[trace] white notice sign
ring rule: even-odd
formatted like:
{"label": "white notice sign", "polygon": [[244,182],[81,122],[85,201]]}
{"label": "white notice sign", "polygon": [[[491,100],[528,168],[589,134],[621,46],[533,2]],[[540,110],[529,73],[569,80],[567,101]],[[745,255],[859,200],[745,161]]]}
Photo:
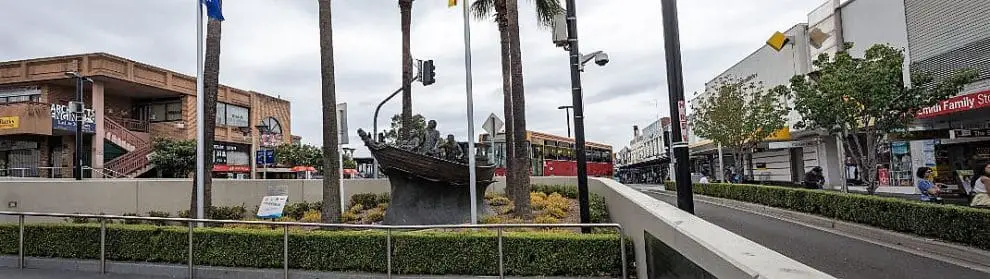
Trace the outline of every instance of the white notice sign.
{"label": "white notice sign", "polygon": [[256,215],[259,218],[278,218],[282,216],[284,207],[287,201],[288,195],[283,195],[281,196],[267,196],[263,197],[262,201],[259,207],[259,209]]}

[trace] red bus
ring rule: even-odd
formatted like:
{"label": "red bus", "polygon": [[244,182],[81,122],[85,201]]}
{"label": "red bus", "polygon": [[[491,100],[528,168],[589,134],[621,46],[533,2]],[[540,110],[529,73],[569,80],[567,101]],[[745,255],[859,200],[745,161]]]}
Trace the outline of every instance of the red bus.
{"label": "red bus", "polygon": [[[574,139],[550,134],[531,131],[527,131],[527,140],[529,144],[530,157],[532,161],[531,174],[535,176],[577,176],[577,164],[574,149]],[[614,171],[612,147],[608,145],[586,141],[587,168],[588,176],[611,177]],[[505,176],[505,140],[504,133],[499,133],[494,139],[492,149],[489,153],[489,157],[497,166],[496,175]],[[481,142],[489,144],[492,140],[486,133],[482,138]]]}

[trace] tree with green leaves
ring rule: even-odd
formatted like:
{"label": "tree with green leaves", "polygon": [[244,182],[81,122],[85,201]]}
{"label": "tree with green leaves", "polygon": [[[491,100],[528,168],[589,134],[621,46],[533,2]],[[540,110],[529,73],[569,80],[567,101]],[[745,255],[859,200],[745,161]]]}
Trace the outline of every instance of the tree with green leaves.
{"label": "tree with green leaves", "polygon": [[171,178],[187,178],[195,171],[196,163],[196,141],[192,140],[179,140],[168,138],[154,138],[152,145],[152,154],[150,158],[150,162],[155,165],[160,177]]}
{"label": "tree with green leaves", "polygon": [[876,177],[878,160],[878,151],[882,145],[887,143],[886,134],[905,131],[920,110],[959,93],[964,85],[973,80],[977,74],[971,71],[962,71],[943,80],[936,80],[928,74],[912,71],[910,87],[906,85],[903,78],[903,50],[887,45],[875,45],[866,50],[863,58],[853,58],[848,51],[853,45],[848,42],[843,49],[831,57],[826,53],[821,54],[812,64],[820,70],[813,76],[796,76],[791,79],[791,90],[795,98],[794,107],[803,117],[795,128],[821,129],[844,139],[846,152],[866,175],[862,176],[869,193],[873,194],[878,186]]}
{"label": "tree with green leaves", "polygon": [[[390,129],[383,130],[385,137],[385,141],[390,144],[395,144],[401,135],[402,127],[404,122],[401,114],[397,114],[391,117]],[[410,135],[424,135],[426,130],[427,122],[424,116],[417,114],[412,117],[411,122],[412,128],[408,131]]]}
{"label": "tree with green leaves", "polygon": [[745,78],[735,78],[731,77],[718,80],[715,86],[708,89],[696,105],[692,129],[700,137],[711,140],[716,143],[731,151],[737,166],[744,166],[744,154],[752,152],[758,144],[780,129],[786,127],[786,119],[789,109],[786,104],[789,93],[786,86],[781,85],[768,90],[764,87],[762,82],[753,81],[757,77],[753,75]]}
{"label": "tree with green leaves", "polygon": [[[302,166],[310,166],[315,168],[318,172],[322,173],[323,169],[322,156],[322,148],[315,146],[306,144],[300,145],[285,143],[275,147],[275,156],[276,164],[287,167]],[[348,154],[342,154],[343,158],[343,169],[356,168],[356,162]]]}

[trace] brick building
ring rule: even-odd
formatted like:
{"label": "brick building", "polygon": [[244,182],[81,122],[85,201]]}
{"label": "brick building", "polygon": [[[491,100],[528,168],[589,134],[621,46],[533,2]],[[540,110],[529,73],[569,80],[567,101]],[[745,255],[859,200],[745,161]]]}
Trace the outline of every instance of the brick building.
{"label": "brick building", "polygon": [[[152,175],[154,166],[148,163],[152,138],[194,139],[196,135],[196,81],[194,77],[104,53],[94,53],[4,62],[0,62],[0,176],[72,177],[72,158],[75,151],[74,138],[76,124],[68,110],[68,102],[75,100],[75,79],[64,73],[74,71],[91,78],[93,83],[85,83],[83,97],[85,107],[83,164],[93,169],[85,174],[97,177],[135,177]],[[221,85],[218,94],[214,160],[214,177],[248,177],[255,170],[254,149],[291,142],[291,124],[289,101],[256,92]],[[261,123],[271,127],[270,134],[261,136],[258,127]]]}

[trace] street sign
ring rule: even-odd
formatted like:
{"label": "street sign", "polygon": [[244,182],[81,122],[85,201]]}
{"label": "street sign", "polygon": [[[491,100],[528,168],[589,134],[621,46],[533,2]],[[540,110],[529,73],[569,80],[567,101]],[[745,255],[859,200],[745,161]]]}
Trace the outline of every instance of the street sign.
{"label": "street sign", "polygon": [[264,164],[271,165],[275,163],[274,154],[274,150],[270,149],[266,150],[258,150],[256,153],[256,163],[266,165]]}
{"label": "street sign", "polygon": [[482,127],[486,132],[494,137],[499,130],[501,130],[504,124],[502,120],[497,117],[493,112],[485,122]]}
{"label": "street sign", "polygon": [[281,217],[288,197],[287,195],[282,195],[280,196],[267,196],[263,197],[263,198],[256,215],[259,218],[271,218],[273,219]]}

